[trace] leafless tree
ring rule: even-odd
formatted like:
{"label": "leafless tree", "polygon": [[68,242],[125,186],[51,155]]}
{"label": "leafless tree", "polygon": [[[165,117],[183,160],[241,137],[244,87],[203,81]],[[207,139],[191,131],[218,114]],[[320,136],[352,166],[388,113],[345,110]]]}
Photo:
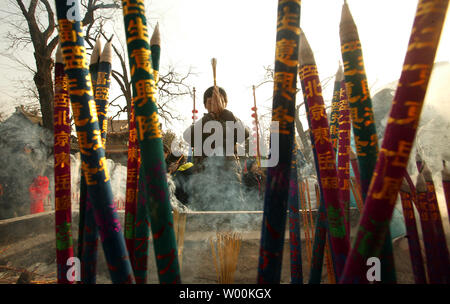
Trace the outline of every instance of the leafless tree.
{"label": "leafless tree", "polygon": [[[32,44],[35,67],[25,64],[23,60],[16,58],[16,62],[20,63],[33,73],[33,79],[36,89],[35,94],[38,98],[43,119],[43,126],[49,129],[53,130],[53,103],[54,91],[52,74],[54,63],[52,55],[58,43],[57,28],[57,22],[53,5],[47,0],[31,0],[27,1],[19,0],[9,0],[9,21],[5,21],[10,28],[6,35],[6,39],[10,40],[10,48],[13,50],[9,56],[14,59],[14,51]],[[120,7],[117,0],[104,1],[96,0],[82,0],[81,4],[84,9],[83,25],[87,28],[87,33],[92,30],[93,25],[96,20],[94,17],[95,12],[99,10],[116,8]]]}
{"label": "leafless tree", "polygon": [[[157,105],[159,114],[164,120],[166,122],[174,120],[181,120],[181,118],[175,109],[172,108],[173,103],[177,98],[188,95],[191,95],[190,87],[186,80],[191,76],[196,74],[190,69],[183,73],[178,72],[176,68],[170,65],[168,68],[161,68],[158,85],[158,99]],[[119,86],[121,94],[113,98],[110,102],[110,106],[118,108],[118,110],[112,117],[112,119],[118,117],[123,113],[127,113],[128,121],[130,118],[130,114],[132,95],[132,87],[126,55],[126,50],[123,43],[118,38],[112,45],[116,57],[120,60],[120,69],[112,69],[112,76]],[[125,100],[125,105],[123,102],[123,97]]]}

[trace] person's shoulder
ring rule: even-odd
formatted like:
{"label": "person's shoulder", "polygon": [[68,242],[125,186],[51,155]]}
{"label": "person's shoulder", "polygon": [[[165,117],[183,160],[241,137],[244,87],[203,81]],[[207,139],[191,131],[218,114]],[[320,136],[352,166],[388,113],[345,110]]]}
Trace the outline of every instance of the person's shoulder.
{"label": "person's shoulder", "polygon": [[220,118],[225,121],[236,121],[236,117],[235,116],[230,110],[226,109],[224,109],[220,114]]}

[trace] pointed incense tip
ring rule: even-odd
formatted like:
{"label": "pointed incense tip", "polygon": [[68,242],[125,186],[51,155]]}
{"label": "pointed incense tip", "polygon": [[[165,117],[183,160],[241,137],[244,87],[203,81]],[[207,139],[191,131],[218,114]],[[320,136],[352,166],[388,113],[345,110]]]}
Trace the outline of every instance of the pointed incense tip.
{"label": "pointed incense tip", "polygon": [[359,40],[359,37],[356,25],[352,16],[348,5],[346,1],[345,0],[342,8],[340,24],[340,34],[341,44],[352,41],[356,41]]}
{"label": "pointed incense tip", "polygon": [[301,32],[299,42],[300,45],[299,50],[299,56],[298,60],[300,66],[307,65],[314,65],[316,64],[314,56],[311,48],[305,34],[304,33],[302,29]]}
{"label": "pointed incense tip", "polygon": [[446,167],[445,160],[443,160],[443,170],[441,172],[442,176],[442,180],[448,182],[446,181],[450,181],[450,170]]}
{"label": "pointed incense tip", "polygon": [[422,173],[424,177],[425,181],[430,182],[432,182],[432,173],[428,166],[426,165],[428,164],[424,164],[422,171]]}
{"label": "pointed incense tip", "polygon": [[422,162],[423,160],[419,152],[417,151],[415,159],[416,159],[416,162]]}
{"label": "pointed incense tip", "polygon": [[340,82],[344,80],[344,76],[343,69],[341,64],[339,64],[338,71],[337,69],[336,75],[335,77],[336,81]]}
{"label": "pointed incense tip", "polygon": [[58,44],[55,56],[55,63],[63,63],[62,50],[60,45],[58,42]]}
{"label": "pointed incense tip", "polygon": [[427,189],[426,182],[422,173],[419,173],[418,178],[417,176],[416,187],[417,192],[427,192]]}
{"label": "pointed incense tip", "polygon": [[411,191],[408,183],[407,182],[405,178],[402,181],[402,186],[401,184],[400,191],[402,191],[407,193],[411,193]]}
{"label": "pointed incense tip", "polygon": [[101,49],[101,42],[100,38],[98,38],[92,52],[90,60],[90,65],[94,64],[99,62]]}
{"label": "pointed incense tip", "polygon": [[108,41],[105,45],[100,57],[100,62],[105,62],[112,63],[112,42],[110,41]]}
{"label": "pointed incense tip", "polygon": [[157,22],[157,23],[154,30],[150,41],[150,45],[160,45],[161,43],[160,39],[159,22]]}

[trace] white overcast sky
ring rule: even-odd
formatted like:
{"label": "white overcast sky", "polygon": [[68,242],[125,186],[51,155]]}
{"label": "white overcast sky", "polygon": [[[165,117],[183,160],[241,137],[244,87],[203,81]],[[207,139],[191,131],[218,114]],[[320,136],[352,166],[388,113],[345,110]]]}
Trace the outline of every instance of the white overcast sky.
{"label": "white overcast sky", "polygon": [[[159,21],[162,42],[161,59],[161,68],[170,64],[179,68],[181,72],[191,66],[198,75],[189,81],[197,90],[198,111],[201,116],[205,111],[201,101],[204,90],[213,84],[212,71],[210,62],[212,57],[217,58],[217,84],[225,88],[229,96],[229,109],[248,124],[251,124],[250,109],[253,105],[252,86],[261,82],[265,73],[263,66],[274,65],[277,0],[154,0],[145,2],[151,28]],[[384,85],[399,79],[418,0],[347,0],[357,25],[362,45],[365,65],[369,85],[373,94]],[[339,33],[339,24],[343,0],[303,0],[301,8],[301,25],[313,50],[321,79],[333,76],[341,59]],[[14,71],[8,68],[4,58],[0,58],[0,65],[4,71],[0,76],[0,111],[11,112],[19,101],[13,97],[15,93],[10,84]],[[447,19],[442,35],[436,61],[450,61],[450,26]],[[180,100],[177,106],[185,120],[181,123],[176,123],[173,127],[180,130],[191,123],[192,98],[187,97]],[[272,84],[264,84],[256,92],[258,107],[271,106]],[[332,81],[323,95],[326,100],[331,100]],[[303,98],[299,94],[296,101],[301,102]]]}

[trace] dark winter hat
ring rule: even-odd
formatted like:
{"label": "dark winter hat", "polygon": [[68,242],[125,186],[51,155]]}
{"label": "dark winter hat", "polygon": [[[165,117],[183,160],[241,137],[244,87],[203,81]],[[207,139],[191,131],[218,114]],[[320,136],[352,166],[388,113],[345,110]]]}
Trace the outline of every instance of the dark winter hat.
{"label": "dark winter hat", "polygon": [[[208,98],[212,97],[214,86],[213,86],[209,88],[204,92],[203,101],[206,108],[206,102]],[[227,95],[224,89],[220,87],[218,87],[219,89],[219,93],[224,97],[225,105],[226,106],[228,102],[227,97]]]}

